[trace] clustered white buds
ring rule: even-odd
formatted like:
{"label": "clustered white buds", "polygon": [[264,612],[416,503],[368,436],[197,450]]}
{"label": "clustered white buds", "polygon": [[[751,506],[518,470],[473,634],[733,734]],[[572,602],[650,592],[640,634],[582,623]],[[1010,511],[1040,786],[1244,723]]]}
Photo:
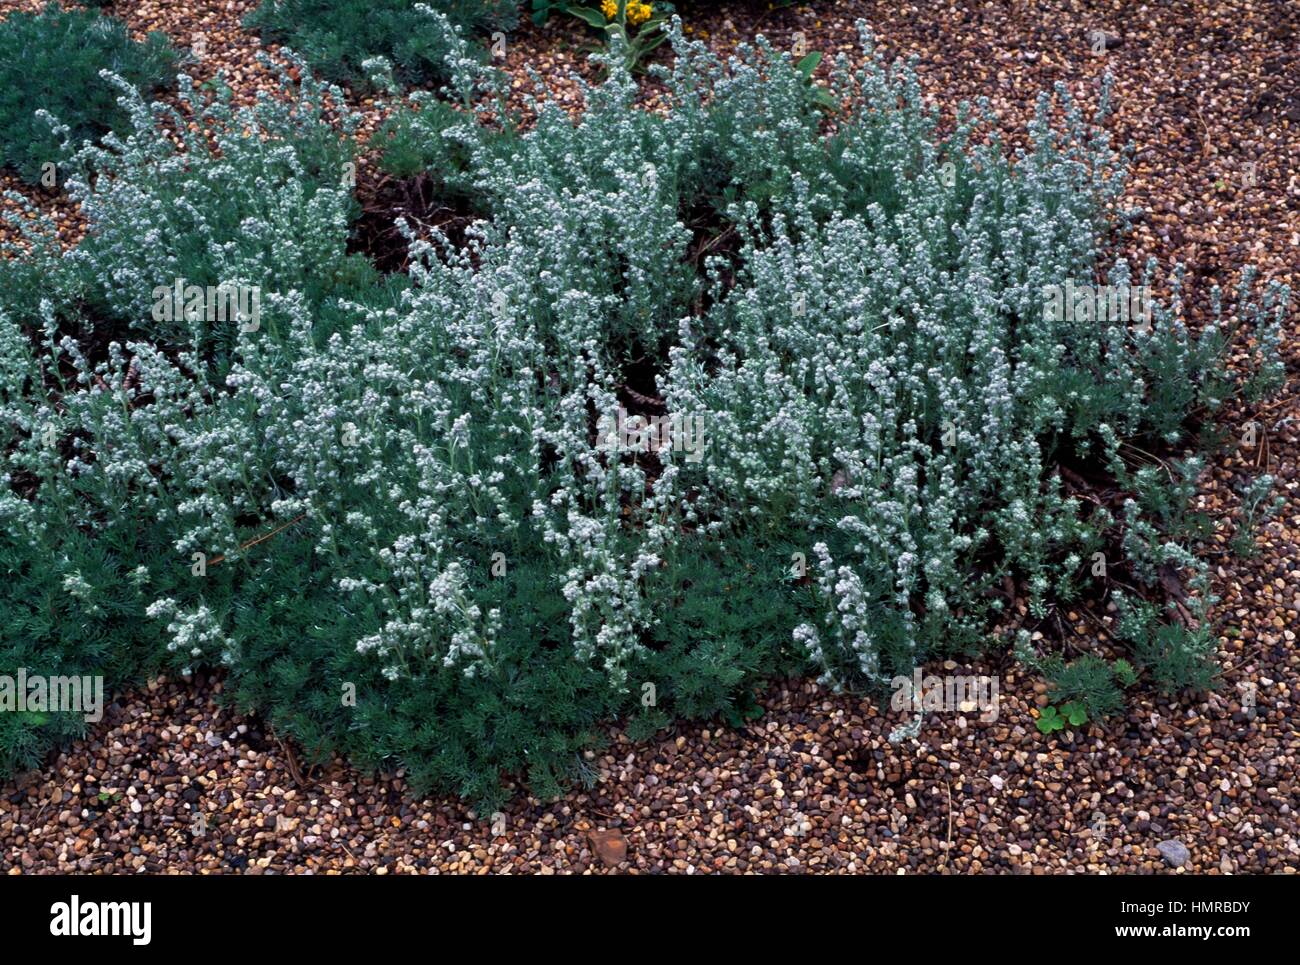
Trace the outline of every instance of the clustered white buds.
{"label": "clustered white buds", "polygon": [[[306,81],[292,110],[265,101],[246,111],[201,106],[184,77],[180,97],[216,129],[216,151],[177,116],[186,151],[173,151],[143,104],[127,97],[135,128],[115,146],[82,152],[104,175],[70,182],[91,223],[91,240],[65,257],[94,281],[112,312],[150,333],[92,362],[68,339],[56,345],[56,309],[42,306],[48,353],[42,359],[0,310],[0,417],[20,432],[8,470],[40,470],[48,512],[0,485],[0,520],[14,545],[40,546],[42,526],[94,526],[96,513],[126,506],[169,535],[179,566],[200,552],[234,566],[250,554],[249,526],[268,532],[299,521],[312,542],[312,579],[328,579],[358,622],[344,645],[381,661],[385,676],[490,672],[510,619],[529,619],[493,593],[517,560],[544,560],[565,603],[574,656],[600,665],[620,690],[663,610],[647,589],[676,540],[764,529],[807,536],[824,617],[792,632],[832,685],[854,676],[877,682],[951,629],[983,599],[972,581],[974,555],[996,546],[1000,565],[1027,572],[1036,598],[1077,567],[1086,525],[1047,474],[1054,445],[1105,446],[1104,458],[1137,431],[1173,432],[1191,404],[1217,399],[1218,324],[1195,338],[1170,309],[1155,305],[1150,332],[1042,310],[1042,290],[1092,273],[1102,208],[1118,197],[1124,164],[1062,89],[1040,102],[1029,151],[1013,163],[975,138],[978,120],[968,110],[942,145],[911,71],[839,65],[832,94],[851,107],[825,137],[803,77],[762,43],[724,64],[673,30],[679,61],[666,76],[673,110],[659,119],[635,108],[636,84],[616,64],[576,121],[549,102],[528,131],[494,139],[472,109],[428,133],[466,154],[465,172],[446,172],[491,210],[458,251],[444,236],[413,244],[409,290],[320,299],[321,280],[350,277],[347,186],[307,173],[332,136],[322,105],[338,93]],[[655,382],[637,390],[708,427],[702,452],[621,452],[601,444],[592,417],[626,405],[630,362],[656,361]],[[184,316],[167,332],[148,331],[153,289],[187,274],[196,245],[213,275],[193,281],[259,286],[262,330],[236,335]],[[221,608],[161,595],[147,612],[166,623],[173,651],[239,660]],[[451,57],[452,92],[471,108],[495,82],[459,45]],[[34,428],[52,421],[90,443],[56,474]],[[1165,547],[1135,504],[1126,524],[1152,566],[1189,559],[1181,547]],[[64,393],[58,413],[14,390],[73,366],[80,389]],[[718,206],[714,237],[700,240],[679,203],[707,196]],[[1282,294],[1254,313],[1264,353],[1276,354]],[[64,590],[91,598],[93,585],[68,571]],[[1129,285],[1129,266],[1118,264],[1107,283]]]}

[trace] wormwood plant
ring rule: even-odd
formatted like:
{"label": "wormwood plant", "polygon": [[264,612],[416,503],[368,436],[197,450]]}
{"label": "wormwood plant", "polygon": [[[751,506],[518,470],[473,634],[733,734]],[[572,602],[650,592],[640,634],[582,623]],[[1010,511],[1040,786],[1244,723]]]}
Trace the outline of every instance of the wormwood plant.
{"label": "wormwood plant", "polygon": [[[998,588],[1013,575],[1042,609],[1087,578],[1089,553],[1103,545],[1138,583],[1195,563],[1149,473],[1119,514],[1068,493],[1055,467],[1091,461],[1138,474],[1129,450],[1187,445],[1189,416],[1218,408],[1237,384],[1219,363],[1233,328],[1219,315],[1195,335],[1171,309],[1157,306],[1149,328],[1044,313],[1042,288],[1097,277],[1097,239],[1120,187],[1122,160],[1061,90],[1041,99],[1029,150],[1009,160],[964,107],[954,136],[942,141],[910,69],[839,63],[829,94],[842,109],[827,134],[821,98],[792,60],[760,42],[725,64],[673,28],[668,115],[642,113],[617,43],[577,122],[550,104],[525,131],[504,112],[502,83],[448,30],[451,108],[416,110],[399,122],[401,164],[430,163],[444,191],[472,196],[481,217],[460,247],[442,236],[414,243],[410,276],[381,277],[348,249],[350,145],[323,118],[346,110],[307,72],[292,104],[266,99],[251,111],[193,102],[218,142],[194,138],[180,154],[155,134],[167,111],[133,100],[131,134],[107,148],[84,148],[76,164],[108,173],[70,186],[93,222],[86,244],[64,257],[33,236],[34,253],[3,265],[0,323],[0,607],[9,617],[0,668],[107,674],[116,684],[154,668],[225,664],[232,695],[317,756],[337,748],[370,765],[404,763],[415,785],[494,803],[513,774],[544,794],[592,775],[581,754],[619,716],[644,735],[680,716],[752,717],[754,687],[771,676],[812,670],[834,686],[877,687],[931,655],[981,647],[1006,603]],[[206,317],[154,320],[151,293],[177,276],[259,287],[262,310],[256,331]],[[1135,665],[1195,670],[1206,653],[1155,615],[1132,626]],[[72,724],[0,719],[0,766],[23,764]],[[686,416],[665,445],[612,444],[602,427],[618,410],[647,420]],[[1258,300],[1243,286],[1234,315],[1268,347],[1286,306],[1281,288]],[[1102,273],[1115,285],[1143,279],[1121,262]]]}
{"label": "wormwood plant", "polygon": [[[387,57],[403,84],[428,84],[447,78],[446,56],[451,49],[446,34],[411,0],[266,0],[244,20],[246,26],[259,32],[265,40],[289,46],[311,64],[320,76],[339,83],[364,84],[370,79],[363,62],[374,57]],[[511,29],[517,24],[519,3],[509,0],[430,0],[428,7],[444,16],[449,23],[473,36],[487,37],[494,31]]]}
{"label": "wormwood plant", "polygon": [[1259,524],[1280,512],[1285,505],[1284,499],[1278,496],[1268,500],[1274,481],[1272,475],[1261,475],[1253,479],[1245,487],[1242,493],[1242,503],[1239,523],[1231,544],[1234,553],[1243,558],[1254,557],[1258,551],[1254,541],[1254,533]]}
{"label": "wormwood plant", "polygon": [[[146,92],[161,86],[170,80],[176,58],[163,33],[152,32],[142,44],[132,40],[122,21],[85,10],[64,10],[52,2],[39,13],[11,12],[0,23],[0,164],[16,169],[25,181],[34,183],[55,170],[43,165],[55,165],[68,157],[62,146],[66,139],[74,150],[85,139],[95,140],[112,130],[124,130],[127,118],[116,102],[117,91],[98,73],[106,69]],[[49,118],[36,116],[40,111],[59,122],[57,130]]]}

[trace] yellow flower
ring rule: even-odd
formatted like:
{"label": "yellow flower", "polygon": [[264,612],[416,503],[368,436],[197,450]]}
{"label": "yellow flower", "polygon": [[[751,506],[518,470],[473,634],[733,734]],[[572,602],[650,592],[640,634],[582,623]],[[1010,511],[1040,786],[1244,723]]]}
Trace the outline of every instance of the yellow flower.
{"label": "yellow flower", "polygon": [[600,7],[602,13],[610,20],[615,19],[618,14],[618,5],[617,0],[602,0]]}
{"label": "yellow flower", "polygon": [[626,10],[628,23],[634,26],[638,25],[649,19],[653,12],[653,8],[650,4],[644,3],[637,0],[632,0],[628,4]]}

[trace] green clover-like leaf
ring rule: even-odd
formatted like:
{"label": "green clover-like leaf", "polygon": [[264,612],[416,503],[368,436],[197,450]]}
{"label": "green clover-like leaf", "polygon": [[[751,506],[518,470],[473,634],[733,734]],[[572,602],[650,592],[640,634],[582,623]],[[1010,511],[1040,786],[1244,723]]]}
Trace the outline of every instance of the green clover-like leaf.
{"label": "green clover-like leaf", "polygon": [[1088,721],[1088,715],[1085,706],[1076,702],[1069,702],[1061,708],[1062,714],[1071,726],[1080,726]]}
{"label": "green clover-like leaf", "polygon": [[1061,729],[1065,726],[1065,721],[1058,713],[1057,709],[1052,706],[1044,707],[1036,722],[1036,726],[1044,735]]}

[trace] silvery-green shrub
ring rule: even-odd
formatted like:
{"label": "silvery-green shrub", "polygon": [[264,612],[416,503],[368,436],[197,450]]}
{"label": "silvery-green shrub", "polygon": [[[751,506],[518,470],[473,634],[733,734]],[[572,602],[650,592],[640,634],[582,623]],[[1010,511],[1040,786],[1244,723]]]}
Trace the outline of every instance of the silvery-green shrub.
{"label": "silvery-green shrub", "polygon": [[[1022,578],[1034,613],[1077,591],[1095,547],[1114,535],[1139,580],[1198,563],[1149,494],[1112,515],[1068,493],[1054,467],[1078,459],[1127,473],[1135,454],[1189,447],[1188,416],[1218,410],[1239,384],[1221,361],[1234,327],[1220,310],[1194,331],[1172,304],[1156,304],[1148,328],[1045,314],[1042,290],[1061,284],[1155,285],[1156,265],[1102,264],[1101,236],[1121,195],[1124,159],[1061,89],[1041,99],[1026,150],[1009,157],[966,106],[945,138],[909,67],[838,64],[830,91],[836,114],[787,58],[761,41],[724,63],[674,30],[666,114],[642,111],[616,49],[577,119],[546,103],[526,125],[505,114],[499,79],[453,43],[447,108],[404,117],[401,136],[451,163],[436,173],[484,213],[461,246],[407,224],[415,257],[408,279],[381,278],[347,247],[351,198],[334,175],[353,155],[328,118],[338,98],[307,78],[297,100],[241,112],[210,105],[216,148],[193,136],[182,153],[162,145],[148,110],[134,102],[134,133],[87,157],[107,176],[72,186],[92,222],[91,238],[65,257],[47,251],[7,266],[15,293],[0,317],[0,399],[8,486],[0,494],[0,571],[21,641],[7,659],[85,661],[125,652],[120,679],[148,664],[226,663],[242,702],[267,709],[306,743],[406,762],[421,783],[490,797],[504,771],[527,769],[536,782],[586,775],[575,751],[599,721],[634,709],[644,681],[657,682],[656,727],[668,712],[737,714],[762,676],[805,665],[835,686],[878,685],[933,654],[975,649],[1004,614],[1003,576]],[[151,291],[176,277],[259,286],[264,315],[258,332],[204,322],[159,325],[149,314]],[[602,444],[599,420],[627,406],[698,419],[700,446],[631,453]],[[1246,279],[1235,310],[1273,366],[1286,290],[1254,296]],[[87,305],[126,335],[83,346],[74,335]],[[339,684],[360,681],[356,709],[339,708]],[[787,573],[792,552],[807,560],[805,579]],[[47,619],[53,605],[82,629]]]}

